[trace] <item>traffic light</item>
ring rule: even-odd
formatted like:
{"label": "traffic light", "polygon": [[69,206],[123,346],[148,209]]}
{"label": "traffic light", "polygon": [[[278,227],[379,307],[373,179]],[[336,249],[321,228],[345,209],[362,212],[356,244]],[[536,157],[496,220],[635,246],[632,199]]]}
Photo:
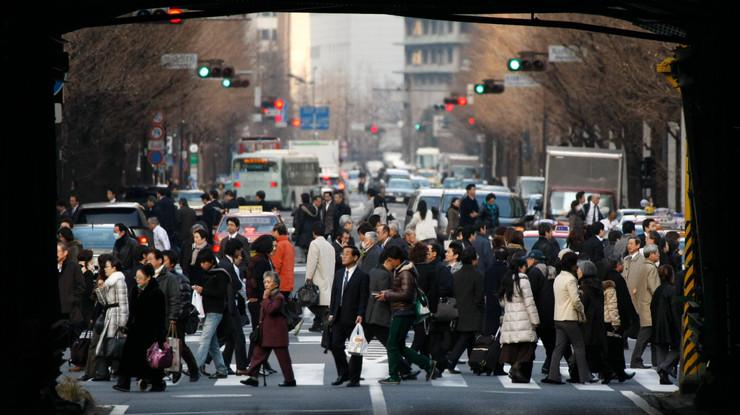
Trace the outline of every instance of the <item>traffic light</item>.
{"label": "traffic light", "polygon": [[507,63],[507,67],[509,71],[518,71],[522,69],[522,64],[521,60],[516,58],[511,58],[513,59],[509,59]]}
{"label": "traffic light", "polygon": [[285,103],[283,99],[282,99],[279,98],[274,101],[274,107],[279,110],[282,110],[284,107]]}
{"label": "traffic light", "polygon": [[415,123],[414,127],[417,132],[423,131],[424,127],[422,123]]}
{"label": "traffic light", "polygon": [[301,123],[301,122],[300,118],[294,118],[290,120],[290,125],[293,127],[300,127]]}
{"label": "traffic light", "polygon": [[234,78],[230,79],[230,88],[245,88],[249,87],[250,83],[251,82],[247,79]]}
{"label": "traffic light", "polygon": [[507,69],[512,72],[525,71],[544,71],[546,68],[546,60],[537,56],[543,55],[542,53],[528,52],[521,52],[519,58],[512,58],[507,61]]}
{"label": "traffic light", "polygon": [[379,129],[377,125],[373,123],[374,124],[370,124],[369,129],[370,133],[374,135],[376,135],[379,133]]}
{"label": "traffic light", "polygon": [[470,126],[475,125],[476,121],[477,120],[473,117],[469,117],[467,121]]}
{"label": "traffic light", "polygon": [[466,106],[468,102],[467,98],[465,97],[458,97],[457,100],[457,105],[462,106]]}
{"label": "traffic light", "polygon": [[496,82],[496,80],[491,79],[487,79],[480,83],[475,85],[475,92],[480,95],[483,94],[489,94],[494,93],[496,94],[504,92],[504,85],[500,82]]}
{"label": "traffic light", "polygon": [[[153,9],[140,9],[134,12],[133,15],[138,17],[141,16],[173,16],[169,20],[169,24],[181,24],[184,20],[176,16],[184,13],[183,9],[179,8],[155,8]],[[163,21],[159,22],[150,22],[153,23],[166,23]]]}
{"label": "traffic light", "polygon": [[[169,8],[167,12],[167,14],[172,16],[176,16],[183,13],[183,10],[178,8]],[[172,24],[181,24],[183,20],[179,18],[173,18],[168,21]]]}
{"label": "traffic light", "polygon": [[207,64],[203,64],[198,67],[197,71],[197,75],[201,78],[206,78],[210,77],[211,73],[211,69],[209,65]]}
{"label": "traffic light", "polygon": [[445,109],[445,105],[443,104],[434,104],[433,107],[435,111],[444,111]]}
{"label": "traffic light", "polygon": [[693,51],[688,47],[679,46],[675,50],[674,57],[668,57],[656,65],[656,72],[663,74],[671,86],[677,89],[681,87],[687,86],[693,83],[692,71],[694,71],[693,66]]}
{"label": "traffic light", "polygon": [[199,63],[196,73],[201,78],[232,78],[235,73],[234,68],[230,66],[224,66],[223,61],[221,60],[212,60],[208,61],[203,61]]}

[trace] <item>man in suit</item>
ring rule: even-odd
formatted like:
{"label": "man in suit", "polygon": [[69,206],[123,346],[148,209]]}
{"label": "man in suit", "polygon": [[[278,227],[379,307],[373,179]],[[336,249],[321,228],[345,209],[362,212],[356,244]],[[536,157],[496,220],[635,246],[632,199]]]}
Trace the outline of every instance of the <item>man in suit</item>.
{"label": "man in suit", "polygon": [[66,215],[71,219],[73,223],[76,223],[79,216],[79,210],[80,204],[78,196],[73,194],[69,198],[69,208],[66,212]]}
{"label": "man in suit", "polygon": [[170,237],[175,234],[177,209],[174,201],[167,195],[168,191],[165,189],[158,188],[156,192],[157,198],[154,208],[154,214],[158,219],[161,225]]}
{"label": "man in suit", "polygon": [[583,209],[585,214],[586,222],[585,220],[586,225],[591,225],[595,223],[600,222],[604,217],[599,208],[600,195],[597,193],[592,194],[589,202],[583,206]]}
{"label": "man in suit", "polygon": [[331,237],[334,233],[334,225],[335,223],[334,216],[336,208],[336,204],[333,199],[332,193],[327,191],[323,193],[324,201],[320,209],[321,215],[321,219],[324,226],[325,236]]}
{"label": "man in suit", "polygon": [[476,185],[471,183],[466,186],[466,195],[462,199],[460,207],[460,219],[459,226],[463,227],[473,225],[477,220],[479,213],[479,207],[476,198]]}
{"label": "man in suit", "polygon": [[604,237],[605,235],[604,224],[600,222],[596,222],[591,225],[590,224],[592,236],[583,243],[582,249],[582,253],[588,256],[591,261],[600,266],[602,260],[604,259]]}
{"label": "man in suit", "polygon": [[227,242],[233,239],[238,241],[241,243],[242,251],[244,257],[249,258],[249,249],[250,245],[248,239],[239,232],[240,228],[240,220],[236,217],[229,217],[226,219],[227,225],[227,230],[228,234],[220,242],[220,249],[221,255],[224,255]]}
{"label": "man in suit", "polygon": [[379,244],[378,246],[378,237],[376,232],[369,231],[364,233],[364,240],[362,243],[362,247],[364,252],[360,266],[364,273],[369,273],[374,268],[380,265],[380,257],[383,250]]}
{"label": "man in suit", "polygon": [[[483,275],[488,267],[493,264],[493,253],[491,243],[487,234],[487,227],[486,223],[482,221],[477,221],[475,227],[471,232],[471,234],[468,240],[475,249],[478,256],[477,270]],[[479,231],[476,233],[474,230]]]}
{"label": "man in suit", "polygon": [[[649,368],[643,364],[642,356],[646,347],[652,336],[652,324],[651,303],[653,294],[660,284],[656,263],[659,259],[659,251],[656,245],[647,245],[643,250],[643,256],[639,250],[639,240],[636,236],[628,241],[627,247],[629,255],[624,259],[624,269],[623,273],[635,308],[639,316],[639,330],[630,363],[630,368]],[[652,361],[655,365],[656,350],[651,347]]]}
{"label": "man in suit", "polygon": [[[219,267],[225,270],[231,278],[227,291],[227,308],[222,323],[226,329],[227,336],[223,353],[224,362],[228,368],[232,358],[232,354],[236,354],[236,376],[246,375],[248,365],[246,343],[242,325],[243,318],[246,314],[246,286],[242,279],[239,267],[243,254],[241,241],[237,238],[225,238],[222,242],[223,250],[220,252],[224,255],[219,259]],[[231,374],[230,367],[226,372]]]}
{"label": "man in suit", "polygon": [[362,356],[352,355],[348,364],[345,354],[345,341],[351,336],[356,324],[362,324],[365,313],[369,294],[369,275],[357,267],[360,255],[359,249],[353,246],[344,246],[341,257],[342,267],[335,274],[332,289],[331,302],[328,320],[332,323],[332,334],[331,349],[337,369],[338,378],[331,384],[337,386],[349,380],[348,387],[354,387],[359,386],[360,376],[362,369]]}

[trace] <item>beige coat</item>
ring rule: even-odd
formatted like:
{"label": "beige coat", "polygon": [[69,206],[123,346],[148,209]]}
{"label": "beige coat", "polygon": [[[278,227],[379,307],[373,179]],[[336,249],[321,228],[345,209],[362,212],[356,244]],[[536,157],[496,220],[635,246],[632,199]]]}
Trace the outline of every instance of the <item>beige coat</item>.
{"label": "beige coat", "polygon": [[505,297],[502,298],[501,302],[504,307],[504,313],[500,341],[503,344],[530,342],[535,342],[537,339],[535,328],[540,322],[531,287],[526,274],[519,274],[521,292],[515,288],[511,301],[507,301]]}
{"label": "beige coat", "polygon": [[576,276],[566,271],[562,271],[555,279],[553,283],[553,289],[555,302],[554,317],[554,321],[585,321],[584,307],[580,299],[578,292],[578,284]]}
{"label": "beige coat", "polygon": [[326,241],[324,237],[317,237],[310,243],[307,256],[306,273],[306,279],[312,279],[314,284],[318,286],[320,291],[320,295],[319,306],[330,306],[332,288],[335,270],[335,257],[336,253],[332,245]]}
{"label": "beige coat", "polygon": [[640,317],[640,327],[652,327],[651,311],[650,307],[653,294],[660,284],[656,265],[647,259],[639,252],[633,260],[631,256],[625,257],[623,275],[626,281],[635,309]]}
{"label": "beige coat", "polygon": [[604,323],[610,323],[615,329],[621,325],[618,307],[618,302],[616,290],[614,282],[607,280],[602,282],[604,290]]}

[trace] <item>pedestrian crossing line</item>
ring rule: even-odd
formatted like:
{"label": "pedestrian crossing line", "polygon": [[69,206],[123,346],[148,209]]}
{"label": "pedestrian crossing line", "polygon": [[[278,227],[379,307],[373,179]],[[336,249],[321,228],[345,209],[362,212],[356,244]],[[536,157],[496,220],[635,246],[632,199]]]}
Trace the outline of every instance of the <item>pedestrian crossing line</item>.
{"label": "pedestrian crossing line", "polygon": [[297,385],[324,385],[324,376],[325,366],[324,362],[319,364],[292,364]]}
{"label": "pedestrian crossing line", "polygon": [[[572,383],[571,385],[578,390],[593,391],[601,391],[612,392],[615,390],[607,385],[597,384],[586,384]],[[560,367],[561,376],[565,377],[569,377],[569,369],[566,367]]]}
{"label": "pedestrian crossing line", "polygon": [[297,339],[299,343],[321,343],[321,336],[298,336]]}
{"label": "pedestrian crossing line", "polygon": [[[541,387],[530,378],[530,382],[525,384],[523,383],[513,383],[511,379],[507,376],[496,376],[501,383],[504,388],[509,389],[541,389]],[[505,372],[510,372],[511,366],[505,363],[504,368]]]}
{"label": "pedestrian crossing line", "polygon": [[304,265],[296,265],[298,266],[294,266],[294,272],[301,272],[305,273],[306,271],[306,266]]}
{"label": "pedestrian crossing line", "polygon": [[445,373],[442,378],[436,379],[431,380],[432,385],[436,387],[468,387],[468,385],[461,374],[451,374]]}
{"label": "pedestrian crossing line", "polygon": [[363,364],[361,375],[365,380],[366,383],[376,383],[378,380],[386,378],[388,375],[388,364],[382,364],[376,361],[369,361],[365,360]]}
{"label": "pedestrian crossing line", "polygon": [[635,375],[633,379],[645,388],[653,392],[674,392],[678,390],[677,385],[661,385],[659,381],[659,377],[657,373],[654,369],[634,369]]}

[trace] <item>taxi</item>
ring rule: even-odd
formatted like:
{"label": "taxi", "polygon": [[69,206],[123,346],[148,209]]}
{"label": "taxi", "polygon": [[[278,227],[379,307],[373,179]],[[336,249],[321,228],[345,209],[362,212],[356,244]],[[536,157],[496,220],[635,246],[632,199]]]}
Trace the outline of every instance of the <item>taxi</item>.
{"label": "taxi", "polygon": [[220,241],[228,235],[227,226],[227,219],[233,217],[238,218],[240,223],[239,233],[246,237],[251,243],[259,237],[263,235],[267,235],[271,234],[274,226],[279,223],[284,223],[279,211],[263,211],[262,206],[240,206],[238,210],[233,209],[224,214],[216,230],[214,237],[214,250],[218,252]]}

